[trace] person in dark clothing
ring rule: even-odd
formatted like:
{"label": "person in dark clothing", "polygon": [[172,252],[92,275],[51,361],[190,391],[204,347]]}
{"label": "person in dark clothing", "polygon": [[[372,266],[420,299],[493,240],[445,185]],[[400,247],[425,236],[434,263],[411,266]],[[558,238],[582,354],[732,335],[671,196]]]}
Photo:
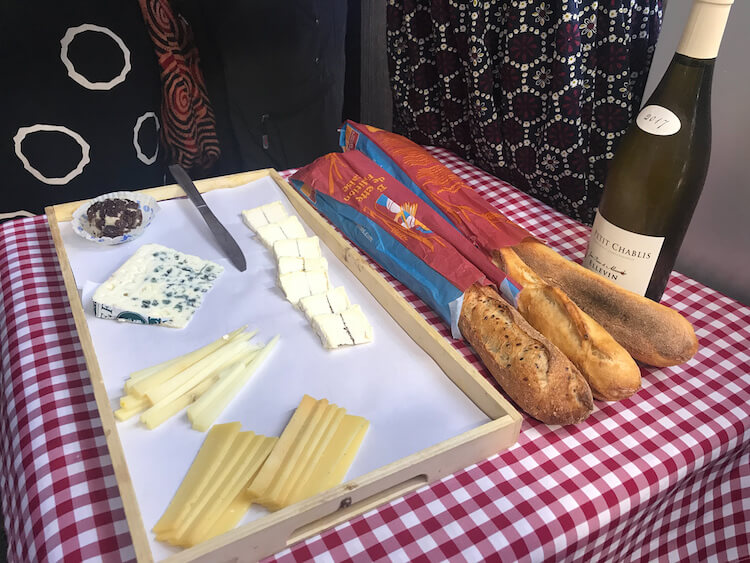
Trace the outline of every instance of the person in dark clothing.
{"label": "person in dark clothing", "polygon": [[222,147],[223,173],[270,167],[281,170],[305,165],[321,155],[338,150],[337,128],[341,125],[344,94],[345,46],[347,11],[347,0],[254,1],[227,0],[214,2],[183,0],[176,7],[191,25],[201,57],[208,92],[216,113],[218,134]]}

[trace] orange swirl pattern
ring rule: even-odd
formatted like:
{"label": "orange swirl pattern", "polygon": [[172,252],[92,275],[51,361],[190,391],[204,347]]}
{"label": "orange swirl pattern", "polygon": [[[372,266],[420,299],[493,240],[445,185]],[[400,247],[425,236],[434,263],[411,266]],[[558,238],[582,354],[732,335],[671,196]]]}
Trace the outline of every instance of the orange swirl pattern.
{"label": "orange swirl pattern", "polygon": [[177,163],[188,169],[205,170],[214,164],[221,155],[216,129],[215,116],[209,100],[203,76],[200,67],[200,60],[189,26],[185,20],[176,16],[167,0],[139,0],[141,11],[161,68],[162,91],[161,126],[162,141],[166,148],[171,163]]}

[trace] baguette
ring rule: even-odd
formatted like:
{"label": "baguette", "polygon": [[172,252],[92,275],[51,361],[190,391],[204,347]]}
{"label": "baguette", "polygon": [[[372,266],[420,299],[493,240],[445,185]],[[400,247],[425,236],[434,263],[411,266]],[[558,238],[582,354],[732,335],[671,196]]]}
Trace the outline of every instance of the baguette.
{"label": "baguette", "polygon": [[563,257],[539,241],[527,240],[515,246],[514,250],[525,263],[548,283],[561,289],[584,311],[597,321],[638,361],[654,366],[663,367],[680,364],[690,359],[698,350],[698,341],[691,324],[676,311],[618,286],[613,282]]}
{"label": "baguette", "polygon": [[553,344],[526,322],[516,309],[506,302],[494,289],[476,284],[466,290],[459,320],[459,327],[463,336],[478,354],[485,365],[502,388],[519,407],[533,417],[547,424],[575,424],[587,418],[594,408],[590,387],[578,370]]}
{"label": "baguette", "polygon": [[493,252],[493,260],[511,278],[521,283],[522,288],[517,298],[518,310],[525,319],[563,352],[579,370],[590,386],[594,398],[609,401],[619,400],[629,397],[639,389],[641,384],[640,370],[631,356],[601,325],[584,312],[561,290],[546,283],[523,262],[511,248],[504,248]]}

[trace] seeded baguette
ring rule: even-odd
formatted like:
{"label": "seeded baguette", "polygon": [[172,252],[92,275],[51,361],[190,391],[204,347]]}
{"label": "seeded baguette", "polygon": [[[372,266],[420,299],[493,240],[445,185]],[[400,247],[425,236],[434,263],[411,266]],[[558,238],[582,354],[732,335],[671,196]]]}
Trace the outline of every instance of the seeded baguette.
{"label": "seeded baguette", "polygon": [[545,423],[565,425],[581,422],[594,410],[591,389],[576,367],[548,340],[525,321],[518,311],[509,304],[492,288],[474,285],[465,292],[459,323],[460,332],[477,353],[487,368],[502,388],[519,407],[533,417]]}
{"label": "seeded baguette", "polygon": [[561,290],[546,283],[522,261],[512,249],[504,248],[493,252],[493,261],[507,274],[523,286],[517,298],[518,310],[527,321],[560,349],[575,365],[590,385],[594,398],[609,401],[619,400],[629,397],[639,389],[641,384],[640,370],[631,356],[601,325],[583,311]]}
{"label": "seeded baguette", "polygon": [[681,364],[690,359],[698,350],[698,341],[691,324],[676,311],[618,286],[613,282],[563,257],[552,249],[537,241],[528,240],[521,243],[513,248],[520,258],[537,274],[549,284],[558,287],[584,311],[598,322],[637,360],[646,364],[661,367]]}

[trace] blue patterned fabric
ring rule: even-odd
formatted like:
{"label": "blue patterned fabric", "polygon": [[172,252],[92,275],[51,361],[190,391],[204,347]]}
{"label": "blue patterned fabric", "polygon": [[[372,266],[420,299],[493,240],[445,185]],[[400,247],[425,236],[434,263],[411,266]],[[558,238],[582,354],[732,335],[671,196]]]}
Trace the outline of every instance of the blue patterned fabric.
{"label": "blue patterned fabric", "polygon": [[638,110],[662,19],[662,0],[547,0],[543,1],[461,0],[388,0],[387,14],[389,63],[394,104],[394,130],[419,143],[445,147],[574,218],[590,224],[601,195],[607,167],[620,139]]}

